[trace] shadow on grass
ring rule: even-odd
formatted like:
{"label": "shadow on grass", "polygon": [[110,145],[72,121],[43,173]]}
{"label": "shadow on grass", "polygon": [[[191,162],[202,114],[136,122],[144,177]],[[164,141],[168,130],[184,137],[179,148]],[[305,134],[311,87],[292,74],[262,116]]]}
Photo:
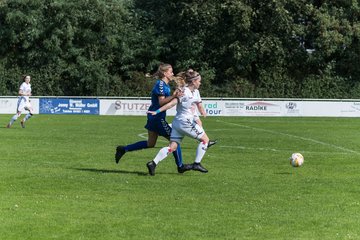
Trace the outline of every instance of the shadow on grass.
{"label": "shadow on grass", "polygon": [[85,171],[99,173],[111,173],[128,174],[134,174],[142,176],[146,176],[149,174],[146,172],[135,171],[117,170],[110,170],[104,169],[86,168],[72,168],[79,171]]}

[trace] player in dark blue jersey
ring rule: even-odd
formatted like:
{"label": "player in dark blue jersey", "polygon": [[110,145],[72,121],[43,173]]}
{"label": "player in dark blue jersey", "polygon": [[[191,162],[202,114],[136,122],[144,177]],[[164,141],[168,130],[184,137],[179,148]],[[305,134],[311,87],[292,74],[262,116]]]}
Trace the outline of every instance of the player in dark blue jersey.
{"label": "player in dark blue jersey", "polygon": [[[166,111],[161,113],[154,116],[151,114],[147,114],[147,122],[145,127],[148,131],[148,141],[141,141],[131,144],[124,146],[120,146],[116,147],[115,160],[117,164],[126,152],[134,151],[149,148],[153,148],[156,144],[158,136],[162,136],[169,140],[170,140],[171,128],[166,120]],[[155,76],[159,78],[156,82],[152,90],[151,95],[151,105],[148,110],[151,111],[155,111],[175,98],[176,98],[182,94],[180,90],[175,90],[171,96],[169,83],[173,78],[173,70],[171,64],[160,64]],[[183,164],[182,161],[182,157],[180,144],[177,149],[173,153],[178,170],[179,173],[182,173],[188,170],[191,170],[191,165]]]}

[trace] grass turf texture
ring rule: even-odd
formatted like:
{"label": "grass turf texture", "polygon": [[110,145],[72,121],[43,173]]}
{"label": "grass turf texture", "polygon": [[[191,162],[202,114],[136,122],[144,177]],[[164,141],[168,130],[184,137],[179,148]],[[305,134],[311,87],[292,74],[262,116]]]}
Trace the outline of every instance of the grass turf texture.
{"label": "grass turf texture", "polygon": [[[147,137],[144,127],[146,117],[38,115],[29,120],[25,129],[20,128],[20,121],[15,122],[11,129],[4,128],[11,115],[1,115],[3,125],[0,129],[0,181],[0,239],[207,239],[360,239],[360,233],[360,170],[359,130],[360,118],[291,118],[209,117],[203,120],[205,128],[211,139],[219,139],[219,143],[208,150],[202,163],[210,171],[207,175],[193,171],[178,175],[172,155],[161,162],[154,177],[148,175],[146,165],[167,142],[161,139],[155,148],[125,154],[117,166],[114,161],[115,147],[120,144],[132,143]],[[197,143],[187,137],[182,145],[184,162],[193,162]],[[305,164],[299,168],[291,167],[288,159],[293,152],[301,152],[305,158]]]}

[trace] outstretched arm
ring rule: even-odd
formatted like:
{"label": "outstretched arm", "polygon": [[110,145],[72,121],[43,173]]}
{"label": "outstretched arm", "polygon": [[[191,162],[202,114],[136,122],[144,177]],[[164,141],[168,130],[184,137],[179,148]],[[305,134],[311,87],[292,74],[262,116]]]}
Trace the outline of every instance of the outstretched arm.
{"label": "outstretched arm", "polygon": [[153,115],[155,115],[159,113],[167,110],[171,108],[177,104],[179,100],[177,99],[179,98],[175,98],[173,99],[169,102],[161,107],[155,111],[147,111],[147,113],[149,113]]}
{"label": "outstretched arm", "polygon": [[163,96],[159,96],[159,102],[160,106],[162,106],[170,102],[174,99],[178,97],[179,97],[183,96],[183,92],[179,89],[176,89],[171,96],[167,97]]}

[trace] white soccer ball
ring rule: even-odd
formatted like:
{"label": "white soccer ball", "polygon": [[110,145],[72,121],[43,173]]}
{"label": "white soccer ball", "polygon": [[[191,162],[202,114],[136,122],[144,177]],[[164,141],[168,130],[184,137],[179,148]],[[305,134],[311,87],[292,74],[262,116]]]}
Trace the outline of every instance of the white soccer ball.
{"label": "white soccer ball", "polygon": [[293,153],[291,157],[290,158],[290,164],[294,167],[300,167],[304,162],[304,158],[302,154],[298,153]]}

